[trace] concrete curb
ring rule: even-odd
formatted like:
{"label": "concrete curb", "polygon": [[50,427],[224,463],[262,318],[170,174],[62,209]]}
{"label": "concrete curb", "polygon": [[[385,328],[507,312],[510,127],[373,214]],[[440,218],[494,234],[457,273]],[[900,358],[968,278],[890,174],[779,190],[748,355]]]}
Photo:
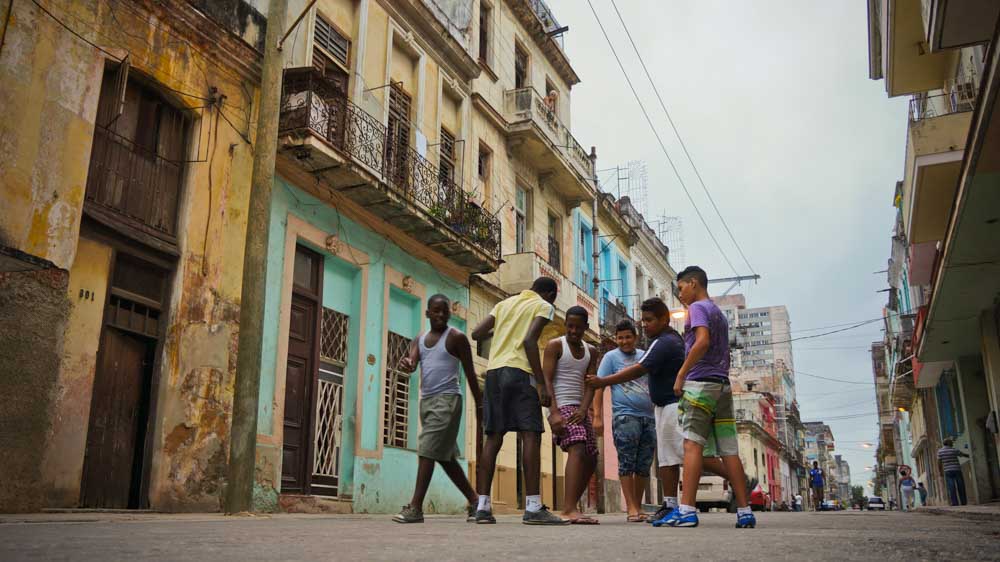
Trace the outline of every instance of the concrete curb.
{"label": "concrete curb", "polygon": [[993,521],[1000,522],[1000,510],[989,510],[959,509],[944,507],[931,507],[919,507],[914,510],[919,513],[948,516],[979,521]]}

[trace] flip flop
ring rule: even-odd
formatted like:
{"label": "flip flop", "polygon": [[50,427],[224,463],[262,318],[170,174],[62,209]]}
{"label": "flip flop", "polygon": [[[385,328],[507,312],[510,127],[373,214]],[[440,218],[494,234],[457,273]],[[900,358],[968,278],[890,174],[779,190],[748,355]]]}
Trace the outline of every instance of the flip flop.
{"label": "flip flop", "polygon": [[596,519],[590,517],[584,516],[579,518],[570,520],[570,524],[577,525],[598,525],[601,523]]}
{"label": "flip flop", "polygon": [[647,518],[643,513],[638,515],[633,515],[627,516],[626,522],[630,523],[642,523],[646,522]]}

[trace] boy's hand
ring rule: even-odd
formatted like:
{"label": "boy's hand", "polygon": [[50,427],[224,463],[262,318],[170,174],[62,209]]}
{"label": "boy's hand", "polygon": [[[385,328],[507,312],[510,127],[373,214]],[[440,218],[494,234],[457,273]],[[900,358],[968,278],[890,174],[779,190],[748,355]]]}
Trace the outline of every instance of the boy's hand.
{"label": "boy's hand", "polygon": [[602,388],[606,386],[601,379],[595,375],[591,374],[586,376],[585,382],[587,386],[595,389]]}
{"label": "boy's hand", "polygon": [[603,431],[604,423],[602,417],[595,417],[593,421],[593,428],[596,436],[603,436]]}
{"label": "boy's hand", "polygon": [[578,407],[566,420],[567,425],[580,424],[584,420],[585,416],[585,411],[581,408]]}
{"label": "boy's hand", "polygon": [[399,366],[400,370],[407,373],[411,373],[416,370],[416,365],[409,356],[404,356],[400,361]]}
{"label": "boy's hand", "polygon": [[683,395],[683,391],[684,379],[678,377],[674,384],[673,390],[676,397],[680,397]]}
{"label": "boy's hand", "polygon": [[551,404],[551,398],[543,386],[539,386],[538,391],[540,402],[543,407],[549,407]]}
{"label": "boy's hand", "polygon": [[564,434],[566,430],[566,422],[556,410],[553,410],[548,417],[549,423],[553,433],[560,436]]}

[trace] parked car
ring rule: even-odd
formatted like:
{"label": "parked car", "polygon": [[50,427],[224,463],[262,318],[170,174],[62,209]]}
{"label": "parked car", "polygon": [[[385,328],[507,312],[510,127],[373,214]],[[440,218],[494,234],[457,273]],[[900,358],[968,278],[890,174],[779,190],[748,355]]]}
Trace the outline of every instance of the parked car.
{"label": "parked car", "polygon": [[833,500],[826,500],[822,502],[820,507],[820,511],[837,511],[841,509],[839,504]]}
{"label": "parked car", "polygon": [[886,505],[884,501],[881,497],[876,496],[872,496],[868,498],[867,506],[868,504],[868,510],[877,510],[886,511]]}
{"label": "parked car", "polygon": [[732,498],[732,491],[727,480],[718,476],[702,476],[699,484],[697,496],[697,508],[703,512],[708,512],[712,507],[724,509],[728,507]]}
{"label": "parked car", "polygon": [[771,497],[763,488],[759,483],[752,489],[749,500],[751,509],[755,511],[766,511],[771,509]]}

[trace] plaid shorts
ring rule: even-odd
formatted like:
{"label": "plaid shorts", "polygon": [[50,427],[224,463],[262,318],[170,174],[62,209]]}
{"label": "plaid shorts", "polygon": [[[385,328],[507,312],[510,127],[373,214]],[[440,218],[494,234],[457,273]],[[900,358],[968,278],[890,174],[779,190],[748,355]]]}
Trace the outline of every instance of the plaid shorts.
{"label": "plaid shorts", "polygon": [[679,421],[684,438],[704,446],[704,456],[735,456],[739,454],[736,426],[734,417],[732,391],[729,382],[689,381],[683,384],[683,395],[678,403]]}
{"label": "plaid shorts", "polygon": [[[589,412],[582,422],[577,424],[566,424],[563,435],[554,434],[554,443],[566,452],[570,446],[579,443],[584,443],[588,455],[595,456],[598,454],[596,439]],[[564,419],[568,419],[572,415],[579,409],[579,405],[567,405],[558,407],[559,413]]]}

